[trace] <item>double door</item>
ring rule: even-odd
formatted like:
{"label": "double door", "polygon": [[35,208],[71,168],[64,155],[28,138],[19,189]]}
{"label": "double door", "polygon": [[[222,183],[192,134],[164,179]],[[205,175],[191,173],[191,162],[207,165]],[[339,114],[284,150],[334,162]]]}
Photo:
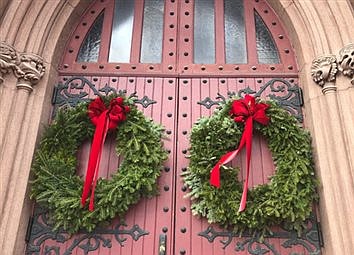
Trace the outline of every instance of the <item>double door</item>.
{"label": "double door", "polygon": [[[301,121],[301,96],[296,77],[259,78],[229,77],[225,78],[201,77],[150,77],[84,76],[61,76],[54,92],[53,101],[54,109],[67,104],[74,105],[83,100],[115,92],[121,92],[136,96],[135,103],[146,116],[163,125],[165,129],[164,145],[169,154],[158,180],[159,195],[149,199],[144,199],[129,209],[123,221],[119,218],[113,219],[109,226],[97,229],[91,233],[82,232],[70,237],[65,231],[54,232],[44,209],[36,206],[28,228],[27,241],[27,254],[43,254],[156,255],[184,255],[259,254],[319,254],[320,250],[316,219],[312,218],[308,223],[308,230],[300,237],[279,227],[274,228],[274,236],[268,236],[261,244],[253,236],[239,236],[214,224],[210,225],[204,218],[192,215],[190,208],[191,200],[187,197],[188,191],[181,176],[188,166],[189,135],[194,122],[200,117],[210,116],[218,105],[232,95],[242,96],[247,93],[266,98],[274,98]],[[267,177],[274,173],[274,165],[265,140],[261,137],[256,137],[253,142],[251,169],[251,186],[267,182]],[[114,137],[107,138],[101,160],[100,173],[101,178],[109,178],[110,174],[118,168],[120,159],[115,153]],[[241,155],[231,163],[240,166],[243,171],[237,178],[241,179],[245,168],[245,154]],[[78,156],[83,166],[88,159],[88,148],[83,146]],[[84,173],[84,168],[77,171]]]}

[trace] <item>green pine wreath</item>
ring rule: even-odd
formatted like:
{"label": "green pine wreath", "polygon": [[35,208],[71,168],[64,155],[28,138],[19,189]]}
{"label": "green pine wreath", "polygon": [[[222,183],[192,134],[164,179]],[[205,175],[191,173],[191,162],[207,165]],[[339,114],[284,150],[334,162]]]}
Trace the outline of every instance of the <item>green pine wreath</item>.
{"label": "green pine wreath", "polygon": [[317,198],[316,193],[317,182],[314,176],[310,136],[305,130],[298,125],[297,120],[273,101],[266,101],[269,106],[265,113],[271,118],[267,127],[254,121],[253,133],[257,132],[266,138],[277,170],[268,184],[259,185],[248,191],[246,211],[238,212],[242,191],[242,183],[237,180],[239,169],[227,166],[221,166],[221,187],[218,189],[210,185],[209,180],[211,170],[223,154],[237,148],[243,131],[244,125],[236,122],[229,116],[232,100],[229,100],[210,117],[205,117],[198,120],[193,127],[190,138],[190,164],[187,171],[183,175],[184,181],[190,190],[188,195],[192,201],[191,209],[194,215],[199,215],[207,218],[210,223],[218,223],[224,227],[232,227],[235,232],[241,233],[245,231],[260,232],[262,237],[271,226],[280,224],[290,229],[295,229],[300,233],[304,227],[304,222],[311,215],[313,202]]}
{"label": "green pine wreath", "polygon": [[[157,194],[157,179],[160,174],[163,162],[167,157],[167,153],[163,147],[161,140],[163,130],[161,126],[144,117],[143,113],[138,110],[130,98],[124,98],[124,104],[129,106],[130,110],[125,121],[119,124],[116,130],[116,152],[124,158],[117,172],[113,174],[111,179],[98,179],[95,194],[95,209],[91,213],[86,207],[82,208],[80,204],[83,185],[82,177],[76,175],[77,161],[76,155],[80,145],[86,140],[91,140],[93,136],[94,126],[87,115],[88,103],[82,103],[72,108],[59,110],[54,121],[46,130],[36,154],[32,168],[34,175],[34,180],[32,184],[31,196],[42,206],[49,209],[49,214],[54,224],[55,229],[62,228],[70,233],[74,233],[81,229],[92,231],[100,222],[106,222],[118,215],[123,217],[131,205],[135,204],[143,197],[150,197]],[[102,98],[107,107],[111,99],[117,95]]]}

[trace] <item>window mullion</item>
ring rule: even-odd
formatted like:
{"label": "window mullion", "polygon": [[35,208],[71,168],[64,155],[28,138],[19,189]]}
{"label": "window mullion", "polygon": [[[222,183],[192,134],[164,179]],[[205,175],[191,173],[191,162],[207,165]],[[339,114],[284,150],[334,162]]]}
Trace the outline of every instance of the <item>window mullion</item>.
{"label": "window mullion", "polygon": [[254,11],[254,7],[250,0],[244,0],[244,9],[246,33],[246,39],[248,64],[251,65],[256,65],[258,62],[256,47],[256,39],[255,24]]}
{"label": "window mullion", "polygon": [[133,30],[132,45],[131,50],[130,63],[139,63],[140,61],[141,40],[142,34],[143,23],[144,5],[144,0],[137,0],[135,1],[134,10],[134,17]]}
{"label": "window mullion", "polygon": [[215,58],[216,64],[224,64],[225,62],[225,42],[224,21],[224,1],[222,0],[223,1],[217,0],[219,1],[215,1],[215,35],[216,33],[215,40],[215,52]]}
{"label": "window mullion", "polygon": [[[193,54],[194,54],[193,50],[194,40],[193,33],[194,27],[193,23],[194,17],[194,0],[187,1],[189,2],[183,1],[179,1],[177,25],[178,23],[177,45],[177,50],[176,50],[178,58],[177,57],[178,72],[182,72],[186,71],[189,67],[189,65],[193,63]],[[188,27],[185,26],[188,25]]]}
{"label": "window mullion", "polygon": [[105,63],[108,62],[110,44],[112,27],[114,12],[114,1],[107,1],[106,4],[104,11],[104,18],[101,37],[101,45],[99,53],[98,62],[103,63],[101,62]]}
{"label": "window mullion", "polygon": [[[166,1],[165,0],[164,13],[163,39],[162,44],[162,67],[165,72],[171,72],[176,70],[177,58],[178,55],[177,50],[177,43],[179,34],[178,31],[179,27],[178,25],[179,9],[178,2]],[[173,25],[173,28],[170,26]]]}
{"label": "window mullion", "polygon": [[215,37],[216,39],[215,30],[215,0],[195,0],[194,3],[194,64],[215,64]]}

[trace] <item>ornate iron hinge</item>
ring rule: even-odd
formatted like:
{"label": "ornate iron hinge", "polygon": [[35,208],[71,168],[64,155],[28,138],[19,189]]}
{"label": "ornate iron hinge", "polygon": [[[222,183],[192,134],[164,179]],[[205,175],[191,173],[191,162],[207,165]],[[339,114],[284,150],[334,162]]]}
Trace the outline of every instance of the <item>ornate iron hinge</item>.
{"label": "ornate iron hinge", "polygon": [[298,87],[299,91],[298,89],[299,104],[300,107],[304,106],[304,102],[303,91],[301,87]]}
{"label": "ornate iron hinge", "polygon": [[[76,236],[72,236],[63,230],[64,229],[53,230],[53,225],[51,225],[48,216],[48,212],[44,209],[36,206],[33,216],[30,218],[26,234],[26,238],[27,246],[25,255],[53,254],[57,255],[61,254],[66,255],[73,254],[74,250],[81,254],[92,254],[89,252],[104,248],[111,249],[113,242],[117,242],[122,248],[127,240],[126,236],[130,236],[134,241],[138,241],[141,237],[149,234],[149,232],[141,228],[137,225],[133,225],[129,230],[128,226],[122,223],[117,223],[115,226],[106,228],[97,228],[92,232],[89,233],[83,230],[79,231]],[[45,240],[52,240],[57,244],[51,245],[45,244]],[[64,243],[66,244],[64,246],[60,245]]]}
{"label": "ornate iron hinge", "polygon": [[264,84],[265,85],[260,86],[258,91],[252,90],[254,89],[248,86],[246,88],[236,91],[230,91],[223,95],[219,93],[216,94],[215,100],[209,97],[207,97],[197,103],[207,108],[207,109],[211,109],[211,107],[219,105],[226,101],[227,98],[239,97],[243,97],[247,94],[253,95],[255,97],[260,97],[263,93],[267,93],[266,98],[272,100],[277,101],[279,105],[293,115],[301,122],[303,121],[303,117],[301,108],[304,103],[303,96],[303,92],[301,88],[296,84],[295,84],[293,79],[290,81],[284,79],[278,78],[274,78]]}
{"label": "ornate iron hinge", "polygon": [[[147,96],[143,96],[140,100],[138,97],[137,92],[133,92],[132,94],[128,95],[126,90],[118,90],[117,88],[111,87],[107,84],[101,89],[96,88],[96,85],[86,78],[81,76],[74,76],[67,79],[63,82],[59,82],[54,88],[52,98],[52,105],[55,107],[60,107],[65,105],[74,106],[81,102],[90,102],[89,94],[86,90],[90,90],[90,94],[97,96],[106,96],[112,93],[120,95],[125,95],[133,100],[135,104],[139,104],[146,108],[153,104],[157,103],[156,101],[151,99]],[[74,91],[73,93],[72,88]]]}
{"label": "ornate iron hinge", "polygon": [[30,241],[32,229],[34,218],[31,216],[28,221],[27,230],[26,228],[25,242],[28,243]]}
{"label": "ornate iron hinge", "polygon": [[321,222],[318,221],[317,223],[318,237],[319,246],[322,247],[324,247],[323,232],[322,234]]}
{"label": "ornate iron hinge", "polygon": [[165,234],[160,234],[159,239],[159,251],[158,255],[166,255],[166,245],[167,235]]}
{"label": "ornate iron hinge", "polygon": [[[312,255],[321,255],[321,247],[323,247],[323,240],[319,222],[314,214],[313,213],[307,221],[308,228],[302,232],[301,237],[294,231],[289,231],[280,226],[280,230],[271,233],[267,233],[263,241],[259,241],[259,233],[245,232],[241,234],[226,230],[217,230],[212,226],[210,226],[205,230],[197,235],[207,239],[211,244],[217,238],[222,238],[219,242],[223,245],[221,249],[226,249],[227,246],[231,245],[234,238],[242,237],[243,239],[235,241],[236,245],[234,249],[237,252],[243,252],[247,250],[248,254],[259,255],[263,254],[282,255],[286,253],[281,253],[273,243],[273,239],[281,239],[281,246],[286,249],[296,246],[303,247],[307,254]],[[294,253],[290,251],[289,255]]]}

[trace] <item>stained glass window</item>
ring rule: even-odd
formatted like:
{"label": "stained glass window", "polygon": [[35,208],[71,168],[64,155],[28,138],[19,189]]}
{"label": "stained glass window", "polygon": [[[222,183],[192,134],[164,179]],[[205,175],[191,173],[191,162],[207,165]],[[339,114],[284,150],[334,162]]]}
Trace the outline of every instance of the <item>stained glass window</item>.
{"label": "stained glass window", "polygon": [[247,63],[246,37],[245,29],[244,12],[243,0],[224,0],[224,15],[225,29],[225,45],[226,63],[241,63],[239,64]]}
{"label": "stained glass window", "polygon": [[256,45],[259,63],[264,64],[275,64],[280,62],[279,57],[278,51],[273,38],[270,32],[262,19],[257,12],[255,12],[255,16],[256,36]]}
{"label": "stained glass window", "polygon": [[86,36],[80,48],[77,59],[77,62],[97,62],[98,60],[99,53],[101,40],[101,36],[104,17],[104,13],[101,13],[93,24]]}
{"label": "stained glass window", "polygon": [[113,62],[130,63],[130,57],[132,37],[133,30],[134,10],[134,0],[115,0],[114,18],[113,21],[111,41],[109,55],[109,62]]}
{"label": "stained glass window", "polygon": [[140,61],[143,63],[161,63],[162,49],[163,25],[164,7],[164,0],[145,0],[144,3],[143,29],[142,36],[141,54]]}
{"label": "stained glass window", "polygon": [[[148,63],[160,63],[173,66],[172,62],[164,63],[162,58],[164,49],[171,56],[184,52],[186,56],[192,55],[192,59],[188,58],[181,58],[196,64],[219,64],[248,64],[249,58],[254,63],[253,52],[257,53],[258,64],[275,64],[280,63],[280,53],[268,25],[260,14],[267,15],[268,9],[261,13],[257,13],[258,7],[257,3],[245,4],[249,0],[206,0],[182,1],[182,8],[193,8],[194,14],[192,19],[188,18],[190,10],[186,11],[178,11],[172,7],[176,1],[171,2],[163,0],[113,0],[102,5],[101,13],[92,24],[78,51],[77,62],[95,62],[99,60],[117,63],[129,63],[133,62]],[[111,22],[111,34],[106,33],[103,27],[104,18],[106,23]],[[178,41],[182,35],[185,43],[174,45],[170,42]],[[110,42],[110,45],[103,47],[101,42]],[[103,29],[108,38],[101,38]],[[191,20],[193,23],[191,31],[183,28],[189,28]],[[253,22],[247,23],[250,19],[254,19],[254,27],[251,27]],[[187,47],[190,52],[186,53],[183,47]],[[172,61],[179,61],[179,57]],[[185,17],[189,21],[184,21]],[[191,41],[192,45],[187,44]],[[164,41],[168,44],[163,45]]]}
{"label": "stained glass window", "polygon": [[214,0],[195,0],[194,15],[194,63],[202,64],[206,64],[215,63],[215,25],[214,16],[215,18],[214,9]]}

